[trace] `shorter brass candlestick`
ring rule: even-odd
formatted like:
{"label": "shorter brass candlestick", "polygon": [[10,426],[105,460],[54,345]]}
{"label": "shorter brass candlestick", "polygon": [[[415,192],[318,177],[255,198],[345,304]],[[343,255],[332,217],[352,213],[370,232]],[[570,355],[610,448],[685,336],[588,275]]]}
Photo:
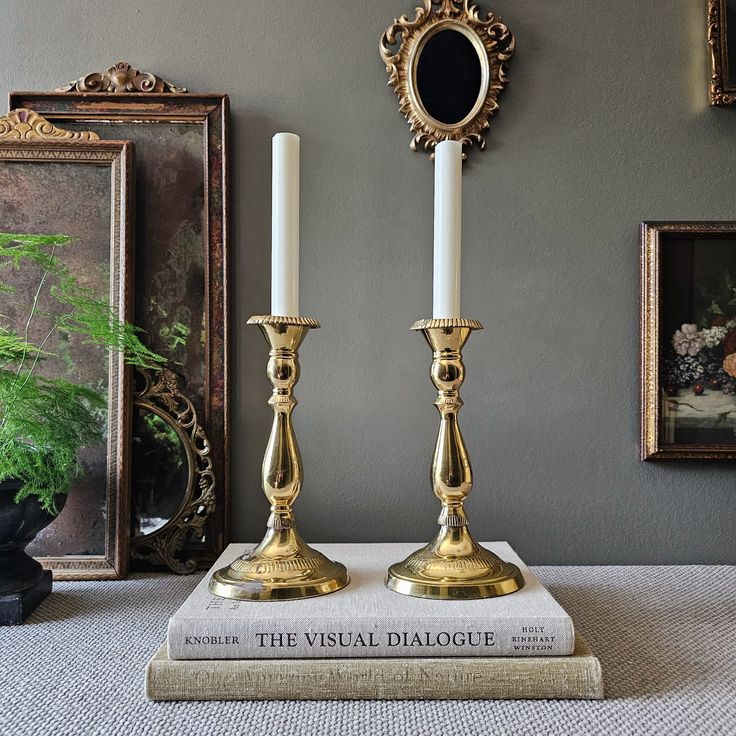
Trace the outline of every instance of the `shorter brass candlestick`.
{"label": "shorter brass candlestick", "polygon": [[268,315],[251,317],[247,323],[259,325],[270,346],[268,369],[268,377],[273,386],[273,394],[269,401],[275,415],[262,467],[263,490],[271,505],[266,534],[260,544],[250,552],[214,574],[209,583],[209,591],[221,597],[245,600],[277,600],[306,598],[334,592],[348,584],[349,578],[345,565],[332,561],[306,544],[297,531],[292,506],[300,491],[303,477],[301,457],[292,426],[291,414],[297,402],[293,395],[293,388],[299,377],[298,349],[307,331],[320,326],[315,319],[300,317],[281,317]]}
{"label": "shorter brass candlestick", "polygon": [[461,352],[472,330],[483,328],[475,319],[422,319],[412,326],[412,330],[421,330],[433,351],[431,378],[438,391],[435,402],[440,414],[440,425],[432,465],[431,476],[434,492],[443,505],[438,521],[441,529],[431,543],[389,568],[385,585],[393,591],[412,596],[435,599],[467,599],[493,597],[512,593],[523,587],[524,579],[518,567],[503,560],[477,543],[468,529],[464,502],[472,487],[472,472],[470,462],[458,424],[457,415],[463,403],[458,394],[464,379],[464,367]]}

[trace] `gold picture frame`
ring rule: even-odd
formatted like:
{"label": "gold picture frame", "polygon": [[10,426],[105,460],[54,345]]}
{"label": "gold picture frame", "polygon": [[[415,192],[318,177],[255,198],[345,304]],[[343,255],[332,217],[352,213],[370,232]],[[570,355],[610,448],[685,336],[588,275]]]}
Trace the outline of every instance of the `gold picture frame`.
{"label": "gold picture frame", "polygon": [[[132,244],[133,144],[126,141],[101,141],[94,133],[64,131],[29,109],[17,109],[0,118],[0,210],[2,230],[21,233],[63,233],[72,237],[66,264],[74,272],[83,275],[87,286],[106,290],[111,308],[120,320],[129,321],[132,316]],[[31,542],[27,550],[58,580],[119,579],[127,576],[129,557],[129,441],[131,417],[130,371],[121,355],[111,353],[107,359],[93,346],[80,342],[74,344],[74,360],[52,355],[48,360],[50,376],[61,375],[81,383],[99,382],[108,395],[106,444],[85,450],[83,461],[88,473],[76,479],[60,516]],[[4,318],[10,322],[26,319],[20,294],[36,290],[26,271],[18,273],[15,301],[4,304]]]}
{"label": "gold picture frame", "polygon": [[736,222],[644,222],[641,230],[641,460],[736,460],[736,357],[728,359],[732,353],[736,356]]}
{"label": "gold picture frame", "polygon": [[[382,35],[379,50],[389,76],[388,85],[393,88],[399,100],[399,108],[406,118],[414,135],[410,144],[412,151],[422,149],[432,154],[437,143],[446,140],[460,141],[467,150],[475,144],[482,150],[486,146],[485,135],[491,116],[499,109],[498,97],[508,83],[507,64],[515,51],[515,38],[506,25],[492,12],[483,19],[477,7],[468,0],[423,0],[422,5],[416,8],[414,19],[403,16],[395,19]],[[429,44],[434,42],[436,61],[434,68],[456,76],[447,80],[453,88],[461,87],[466,76],[476,81],[467,91],[469,97],[453,111],[448,109],[442,117],[427,108],[426,92],[419,91],[423,84],[431,90],[434,82],[430,73],[428,81],[422,82],[420,65],[428,53]],[[444,48],[439,48],[437,41],[440,35],[445,35]],[[443,31],[454,31],[457,35],[442,34]]]}

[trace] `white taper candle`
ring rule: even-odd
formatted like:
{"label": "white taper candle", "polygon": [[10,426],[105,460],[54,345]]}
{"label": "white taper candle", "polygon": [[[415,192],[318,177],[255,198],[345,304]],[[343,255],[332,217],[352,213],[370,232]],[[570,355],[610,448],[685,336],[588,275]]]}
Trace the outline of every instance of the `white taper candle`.
{"label": "white taper candle", "polygon": [[434,238],[433,309],[433,319],[460,317],[462,191],[462,143],[455,141],[443,141],[435,146]]}
{"label": "white taper candle", "polygon": [[300,137],[294,134],[281,132],[273,136],[272,185],[272,252],[271,275],[271,314],[278,316],[299,316],[299,167]]}

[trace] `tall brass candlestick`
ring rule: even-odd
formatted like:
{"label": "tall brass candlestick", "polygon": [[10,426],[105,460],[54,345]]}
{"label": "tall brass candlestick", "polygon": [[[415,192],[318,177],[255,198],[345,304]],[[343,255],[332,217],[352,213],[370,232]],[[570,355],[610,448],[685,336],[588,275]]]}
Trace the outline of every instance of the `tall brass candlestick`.
{"label": "tall brass candlestick", "polygon": [[260,544],[250,552],[214,574],[208,588],[216,595],[228,598],[251,600],[276,600],[305,598],[337,591],[349,583],[346,566],[332,561],[306,544],[297,531],[292,506],[300,491],[302,483],[302,462],[291,420],[291,414],[297,402],[293,395],[293,388],[299,377],[298,349],[308,330],[321,326],[315,319],[301,317],[281,317],[268,315],[251,317],[247,323],[259,325],[270,346],[268,369],[268,377],[273,386],[273,394],[269,401],[275,415],[262,467],[263,490],[271,505],[266,534]]}
{"label": "tall brass candlestick", "polygon": [[391,566],[386,579],[387,588],[403,594],[432,599],[466,599],[492,597],[512,593],[523,587],[524,579],[519,569],[478,544],[470,534],[464,502],[472,487],[472,472],[470,462],[458,424],[458,413],[463,404],[458,392],[464,380],[463,348],[472,330],[483,328],[475,319],[422,319],[412,326],[412,330],[421,330],[433,351],[431,378],[438,391],[435,402],[440,414],[440,423],[431,472],[434,492],[443,505],[438,521],[441,528],[433,541],[404,560]]}

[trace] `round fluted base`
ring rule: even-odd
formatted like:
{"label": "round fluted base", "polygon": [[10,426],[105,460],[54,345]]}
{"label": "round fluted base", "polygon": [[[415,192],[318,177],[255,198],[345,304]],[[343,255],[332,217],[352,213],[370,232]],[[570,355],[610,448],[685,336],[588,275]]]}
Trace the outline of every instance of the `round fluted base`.
{"label": "round fluted base", "polygon": [[276,559],[263,555],[245,556],[237,559],[231,565],[216,572],[211,579],[209,585],[210,592],[221,597],[240,600],[256,600],[265,601],[303,599],[331,593],[341,589],[350,582],[346,567],[340,563],[334,562],[310,547],[304,545],[303,553],[288,558]]}
{"label": "round fluted base", "polygon": [[525,581],[518,567],[502,560],[490,551],[478,546],[475,553],[462,557],[441,557],[434,552],[431,544],[414,553],[405,560],[390,566],[386,580],[386,587],[401,594],[430,599],[457,600],[497,597],[518,591],[524,586]]}

